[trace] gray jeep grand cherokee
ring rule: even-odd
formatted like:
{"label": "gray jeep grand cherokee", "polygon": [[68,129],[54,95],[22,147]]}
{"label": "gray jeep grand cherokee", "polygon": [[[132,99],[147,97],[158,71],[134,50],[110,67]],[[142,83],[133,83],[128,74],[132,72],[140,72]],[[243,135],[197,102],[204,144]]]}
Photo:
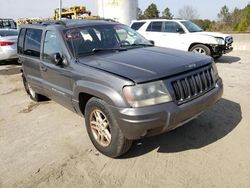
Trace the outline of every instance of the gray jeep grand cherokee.
{"label": "gray jeep grand cherokee", "polygon": [[210,57],[202,55],[163,48],[155,47],[139,34],[130,28],[122,24],[95,20],[65,20],[65,21],[25,25],[21,26],[18,42],[18,48],[19,60],[23,66],[22,75],[25,88],[31,99],[37,101],[42,100],[45,96],[59,103],[74,112],[85,117],[86,127],[90,138],[96,148],[105,155],[112,157],[120,156],[129,150],[133,140],[148,136],[159,134],[173,129],[184,124],[197,116],[220,99],[223,91],[222,81],[218,74],[215,64]]}

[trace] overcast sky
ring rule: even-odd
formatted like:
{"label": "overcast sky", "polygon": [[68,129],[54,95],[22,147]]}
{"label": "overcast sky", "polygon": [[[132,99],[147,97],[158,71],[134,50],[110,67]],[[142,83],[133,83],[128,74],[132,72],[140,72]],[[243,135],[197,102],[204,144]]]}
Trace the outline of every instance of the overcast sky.
{"label": "overcast sky", "polygon": [[[232,11],[236,7],[243,8],[247,5],[250,0],[187,0],[143,0],[139,0],[139,6],[143,11],[150,3],[155,3],[160,11],[161,11],[167,7],[169,7],[172,14],[174,14],[177,18],[178,10],[187,4],[197,9],[200,18],[217,19],[217,15],[221,8],[225,3]],[[53,15],[53,11],[58,5],[58,0],[0,0],[0,17],[6,18],[7,17],[17,19],[15,18],[38,17],[48,17]],[[96,0],[63,0],[63,7],[66,7],[76,5],[83,5],[95,15],[97,15]]]}

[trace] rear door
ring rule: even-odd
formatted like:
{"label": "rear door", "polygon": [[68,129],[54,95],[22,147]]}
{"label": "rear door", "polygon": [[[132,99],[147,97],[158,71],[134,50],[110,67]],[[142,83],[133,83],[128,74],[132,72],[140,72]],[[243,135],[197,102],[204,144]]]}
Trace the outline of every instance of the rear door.
{"label": "rear door", "polygon": [[40,60],[41,40],[43,31],[40,29],[27,28],[27,29],[23,28],[20,32],[19,37],[17,50],[18,50],[19,57],[19,61],[23,66],[23,70],[26,78],[28,82],[34,90],[38,93],[43,94],[44,92],[43,93],[42,79],[40,69]]}
{"label": "rear door", "polygon": [[150,22],[150,23],[146,29],[146,31],[141,32],[142,35],[149,40],[150,40],[154,41],[156,46],[163,46],[162,39],[161,40],[162,35],[163,23],[162,21],[154,21]]}
{"label": "rear door", "polygon": [[57,32],[53,31],[46,31],[44,39],[43,47],[42,60],[40,68],[43,80],[44,90],[45,88],[46,96],[47,96],[62,105],[71,110],[73,110],[72,103],[71,104],[72,94],[73,94],[71,85],[72,75],[71,71],[69,66],[59,66],[54,64],[54,54],[59,53],[62,57],[66,58],[65,53],[63,46],[64,45]]}

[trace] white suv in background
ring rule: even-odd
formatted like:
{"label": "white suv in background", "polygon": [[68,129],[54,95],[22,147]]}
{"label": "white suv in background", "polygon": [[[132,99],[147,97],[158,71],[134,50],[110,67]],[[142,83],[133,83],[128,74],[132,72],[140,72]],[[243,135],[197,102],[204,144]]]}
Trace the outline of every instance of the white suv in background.
{"label": "white suv in background", "polygon": [[153,20],[134,20],[131,24],[131,28],[132,28],[141,34],[149,40],[154,41],[156,46],[178,49],[179,50],[190,51],[195,53],[199,53],[211,56],[215,58],[219,58],[224,54],[229,52],[233,50],[232,44],[233,40],[232,36],[220,33],[210,32],[205,32],[198,26],[192,22],[188,20],[178,20],[172,19],[174,20],[160,19],[155,19]]}

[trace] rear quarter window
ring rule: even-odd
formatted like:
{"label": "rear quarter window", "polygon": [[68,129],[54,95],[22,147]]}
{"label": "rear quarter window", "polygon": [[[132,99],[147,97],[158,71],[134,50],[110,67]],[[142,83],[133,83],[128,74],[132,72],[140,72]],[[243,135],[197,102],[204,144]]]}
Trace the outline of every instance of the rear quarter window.
{"label": "rear quarter window", "polygon": [[131,28],[135,30],[139,30],[146,22],[136,22],[132,24],[131,27]]}
{"label": "rear quarter window", "polygon": [[42,34],[42,30],[38,29],[26,29],[25,39],[24,44],[24,54],[30,56],[36,57],[38,58],[40,57],[41,41]]}

